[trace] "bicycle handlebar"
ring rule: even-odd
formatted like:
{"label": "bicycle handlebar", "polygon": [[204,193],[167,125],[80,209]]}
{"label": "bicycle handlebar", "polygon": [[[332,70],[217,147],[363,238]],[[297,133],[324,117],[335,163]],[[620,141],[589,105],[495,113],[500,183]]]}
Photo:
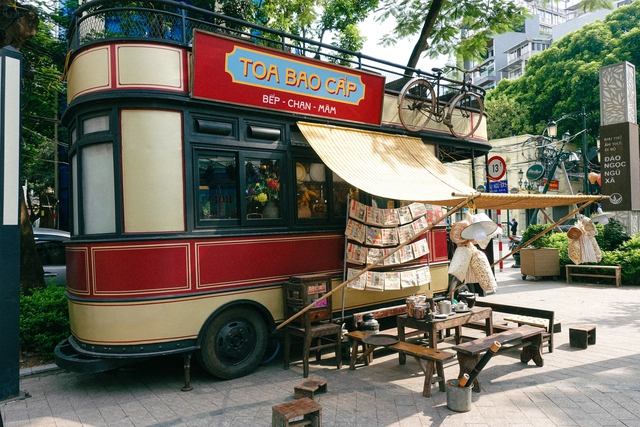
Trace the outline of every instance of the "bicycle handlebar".
{"label": "bicycle handlebar", "polygon": [[480,70],[482,67],[483,66],[479,65],[475,68],[470,70],[466,70],[459,67],[458,66],[446,65],[446,68],[453,69],[457,70],[465,74],[470,74]]}

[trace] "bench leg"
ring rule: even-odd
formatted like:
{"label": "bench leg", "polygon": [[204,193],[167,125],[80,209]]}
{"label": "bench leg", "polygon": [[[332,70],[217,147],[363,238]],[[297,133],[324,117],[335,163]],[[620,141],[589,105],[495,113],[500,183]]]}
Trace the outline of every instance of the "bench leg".
{"label": "bench leg", "polygon": [[[458,379],[461,379],[465,373],[470,374],[478,363],[480,359],[479,355],[474,356],[465,354],[458,352],[457,356],[460,369]],[[473,384],[473,391],[480,392],[480,383],[477,376]]]}
{"label": "bench leg", "polygon": [[355,340],[352,339],[351,341],[350,364],[349,369],[351,370],[355,370],[355,365],[357,358],[357,353],[359,342]]}
{"label": "bench leg", "polygon": [[526,363],[530,360],[533,360],[536,365],[540,367],[544,366],[544,361],[542,355],[542,335],[540,334],[532,338],[532,343],[529,345],[522,348],[521,355],[521,362]]}
{"label": "bench leg", "polygon": [[445,383],[446,383],[445,378],[443,366],[443,362],[435,362],[438,377],[440,378],[439,387],[440,391],[445,392],[446,388]]}
{"label": "bench leg", "polygon": [[[434,379],[434,362],[429,360],[425,361],[418,357],[414,356],[414,358],[423,371],[425,375],[424,383],[423,388],[423,397],[430,397],[432,384]],[[445,391],[441,385],[441,391]],[[445,376],[441,376],[442,380],[442,382]]]}

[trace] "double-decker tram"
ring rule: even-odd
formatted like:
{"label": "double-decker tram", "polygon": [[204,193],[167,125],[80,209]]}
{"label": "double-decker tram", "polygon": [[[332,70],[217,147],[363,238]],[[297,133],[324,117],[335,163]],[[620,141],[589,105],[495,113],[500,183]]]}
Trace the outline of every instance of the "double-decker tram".
{"label": "double-decker tram", "polygon": [[[409,135],[418,138],[419,145],[444,161],[476,157],[488,153],[485,125],[465,140],[454,137],[438,122],[417,133],[409,133],[398,121],[398,94],[408,79],[405,67],[236,20],[179,2],[126,3],[96,0],[80,5],[68,33],[68,108],[62,119],[70,134],[71,212],[71,241],[67,247],[67,292],[72,336],[56,348],[56,362],[66,369],[88,373],[109,369],[133,358],[193,352],[207,371],[224,380],[248,374],[260,363],[277,324],[284,321],[282,283],[297,275],[331,275],[334,287],[344,281],[348,200],[387,209],[404,207],[413,199],[376,193],[374,180],[352,172],[365,163],[380,180],[394,181],[398,162],[415,162],[416,154],[393,145]],[[348,292],[347,298],[333,298],[333,312],[341,318],[357,311],[399,304],[410,294],[448,289],[447,228],[436,226],[424,233],[429,252],[411,261],[409,265],[429,265],[431,284],[381,292]],[[357,154],[361,137],[372,142],[368,155]],[[320,148],[330,138],[333,146]],[[458,120],[481,120],[476,116]]]}

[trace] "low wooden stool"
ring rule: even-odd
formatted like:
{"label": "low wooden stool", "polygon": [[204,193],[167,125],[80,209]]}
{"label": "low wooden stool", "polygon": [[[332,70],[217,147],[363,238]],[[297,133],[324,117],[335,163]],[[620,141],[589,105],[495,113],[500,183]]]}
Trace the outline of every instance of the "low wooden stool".
{"label": "low wooden stool", "polygon": [[596,325],[575,325],[569,329],[570,347],[575,347],[585,349],[590,345],[596,345]]}
{"label": "low wooden stool", "polygon": [[322,423],[322,406],[311,399],[306,397],[294,401],[281,404],[272,407],[272,427],[299,427],[309,425],[313,427],[321,427]]}
{"label": "low wooden stool", "polygon": [[320,379],[309,379],[294,387],[294,398],[298,399],[305,397],[312,399],[314,398],[314,393],[317,392],[321,393],[323,392],[327,392],[327,381]]}

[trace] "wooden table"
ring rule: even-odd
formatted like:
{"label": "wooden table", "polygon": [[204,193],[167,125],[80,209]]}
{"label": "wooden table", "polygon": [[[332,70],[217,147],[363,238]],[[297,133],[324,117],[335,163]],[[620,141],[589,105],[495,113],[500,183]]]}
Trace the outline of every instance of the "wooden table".
{"label": "wooden table", "polygon": [[[456,313],[444,319],[435,319],[431,321],[415,319],[406,315],[401,315],[397,316],[397,329],[399,341],[405,341],[405,327],[427,332],[429,336],[429,347],[437,350],[437,337],[438,331],[455,328],[455,336],[456,344],[460,344],[461,336],[461,328],[464,324],[484,319],[486,323],[486,334],[489,335],[493,334],[492,309],[487,307],[472,307],[469,312],[463,313]],[[406,355],[399,353],[399,364],[405,364],[406,360]]]}

